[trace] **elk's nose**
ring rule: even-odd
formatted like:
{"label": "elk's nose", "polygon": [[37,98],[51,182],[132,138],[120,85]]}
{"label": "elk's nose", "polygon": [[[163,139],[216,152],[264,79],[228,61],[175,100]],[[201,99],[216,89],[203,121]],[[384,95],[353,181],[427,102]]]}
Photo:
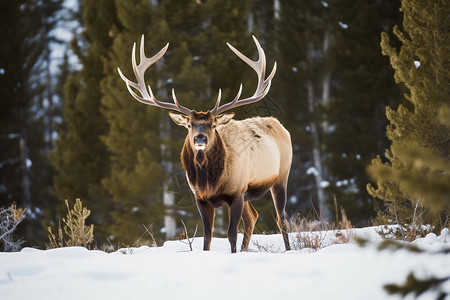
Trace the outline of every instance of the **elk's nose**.
{"label": "elk's nose", "polygon": [[194,140],[195,144],[206,144],[207,138],[205,135],[201,134],[200,134],[196,136],[195,135]]}

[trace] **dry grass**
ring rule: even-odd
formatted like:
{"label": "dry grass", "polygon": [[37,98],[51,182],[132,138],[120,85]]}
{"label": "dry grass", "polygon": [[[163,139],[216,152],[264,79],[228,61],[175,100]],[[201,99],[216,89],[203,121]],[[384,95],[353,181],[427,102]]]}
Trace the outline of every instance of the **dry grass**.
{"label": "dry grass", "polygon": [[326,239],[327,235],[327,232],[298,232],[294,239],[291,243],[291,248],[294,250],[311,249],[311,251],[315,252],[329,245],[328,244]]}
{"label": "dry grass", "polygon": [[[354,239],[353,225],[346,215],[344,208],[337,209],[338,206],[335,198],[336,221],[335,223],[331,223],[325,220],[321,220],[317,211],[314,208],[306,217],[298,215],[291,217],[287,225],[287,229],[289,233],[291,249],[294,250],[301,250],[306,249],[312,252],[314,252],[326,247],[336,244],[346,244],[352,242]],[[248,251],[278,253],[283,251],[280,246],[273,245],[252,239],[251,242],[253,248]]]}
{"label": "dry grass", "polygon": [[350,242],[354,239],[353,227],[345,212],[344,208],[340,207],[340,214],[341,218],[339,220],[339,214],[337,208],[337,202],[335,198],[336,219],[336,223],[330,223],[325,220],[320,220],[316,211],[315,210],[306,217],[302,217],[298,216],[291,218],[288,224],[288,230],[292,233],[297,233],[291,241],[291,246],[293,250],[309,249],[315,251],[334,244],[345,244]]}
{"label": "dry grass", "polygon": [[333,244],[346,244],[352,241],[354,237],[354,234],[352,229],[354,228],[347,216],[343,207],[342,206],[340,210],[341,212],[341,221],[337,220],[338,227],[337,231],[335,234],[335,239],[333,240]]}

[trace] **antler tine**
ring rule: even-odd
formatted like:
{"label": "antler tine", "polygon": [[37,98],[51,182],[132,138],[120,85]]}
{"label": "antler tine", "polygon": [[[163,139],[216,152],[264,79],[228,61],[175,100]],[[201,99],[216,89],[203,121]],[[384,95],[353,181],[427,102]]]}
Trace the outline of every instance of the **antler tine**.
{"label": "antler tine", "polygon": [[254,61],[250,59],[230,44],[228,42],[227,44],[232,51],[240,58],[251,67],[256,72],[257,72],[259,79],[260,77],[264,78],[266,66],[266,60],[265,53],[256,37],[252,35],[252,36],[257,47],[258,55],[258,60]]}
{"label": "antler tine", "polygon": [[219,107],[219,106],[221,99],[221,90],[219,87],[219,91],[217,100],[214,108],[211,112],[213,115],[216,115],[217,110]]}
{"label": "antler tine", "polygon": [[241,82],[239,90],[236,96],[233,100],[234,101],[229,102],[232,104],[236,103],[240,97],[242,92],[242,84]]}
{"label": "antler tine", "polygon": [[185,114],[185,115],[189,115],[192,111],[193,110],[190,110],[180,105],[176,98],[174,89],[172,89],[172,97],[174,102],[178,109],[178,111],[179,111]]}
{"label": "antler tine", "polygon": [[276,72],[277,66],[275,61],[274,66],[269,76],[265,80],[266,62],[266,57],[263,49],[258,41],[255,36],[252,36],[257,48],[258,54],[258,60],[254,61],[250,59],[243,54],[238,50],[228,43],[227,44],[234,53],[247,64],[257,73],[258,79],[258,84],[256,89],[254,93],[251,97],[239,100],[242,92],[242,83],[240,86],[237,96],[230,102],[219,107],[220,98],[216,103],[214,109],[210,112],[215,115],[222,113],[233,108],[252,103],[256,102],[260,100],[267,95],[270,89],[271,82]]}
{"label": "antler tine", "polygon": [[[193,111],[180,105],[176,99],[174,92],[172,90],[173,99],[174,103],[163,102],[156,99],[150,86],[146,87],[144,76],[146,70],[160,59],[167,51],[169,44],[168,42],[157,54],[150,58],[145,56],[144,45],[144,35],[141,36],[140,53],[140,63],[136,64],[136,43],[133,44],[132,53],[132,65],[133,71],[137,80],[137,83],[133,82],[124,76],[119,67],[118,72],[121,78],[125,83],[130,94],[137,100],[145,104],[181,112],[182,113],[188,115]],[[136,94],[131,87],[137,90],[141,93],[142,97]]]}

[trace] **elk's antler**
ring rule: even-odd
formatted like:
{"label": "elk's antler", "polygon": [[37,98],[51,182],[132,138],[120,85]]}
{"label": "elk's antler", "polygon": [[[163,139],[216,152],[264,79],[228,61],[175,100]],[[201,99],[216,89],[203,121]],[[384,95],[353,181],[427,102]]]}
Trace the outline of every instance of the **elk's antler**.
{"label": "elk's antler", "polygon": [[[137,80],[137,83],[131,81],[124,76],[119,67],[118,70],[120,76],[125,83],[130,94],[137,100],[145,104],[180,112],[186,115],[190,114],[192,110],[180,105],[177,100],[173,88],[172,93],[173,103],[164,102],[157,100],[153,94],[150,85],[147,90],[144,78],[145,71],[162,57],[168,49],[169,43],[157,53],[157,54],[150,58],[146,57],[144,51],[144,36],[142,34],[140,48],[140,61],[139,65],[136,65],[136,59],[135,55],[136,49],[136,43],[134,43],[132,51],[132,65],[135,76]],[[131,86],[141,93],[142,97],[136,94],[131,88]]]}
{"label": "elk's antler", "polygon": [[256,102],[262,99],[269,92],[272,80],[276,72],[276,61],[272,70],[269,76],[265,80],[266,60],[264,51],[255,36],[252,36],[256,45],[258,52],[259,57],[257,61],[253,61],[244,55],[239,51],[228,43],[227,44],[233,52],[253,69],[257,73],[258,77],[258,84],[255,93],[251,97],[239,100],[240,96],[242,92],[242,83],[235,98],[230,102],[221,106],[220,105],[221,95],[221,91],[219,88],[219,93],[216,104],[214,108],[211,112],[213,115],[217,115],[233,108],[240,106],[245,105]]}

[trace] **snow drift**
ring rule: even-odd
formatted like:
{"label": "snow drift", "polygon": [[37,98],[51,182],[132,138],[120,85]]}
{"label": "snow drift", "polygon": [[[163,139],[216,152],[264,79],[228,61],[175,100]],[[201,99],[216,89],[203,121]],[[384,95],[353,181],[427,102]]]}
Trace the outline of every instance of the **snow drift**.
{"label": "snow drift", "polygon": [[[16,253],[0,253],[0,294],[2,299],[201,299],[375,299],[398,299],[398,296],[389,296],[382,287],[389,283],[403,283],[410,271],[420,278],[450,276],[450,255],[439,250],[450,248],[450,234],[447,228],[438,236],[431,234],[412,243],[426,252],[416,253],[405,250],[389,251],[378,251],[376,245],[380,239],[373,228],[354,229],[354,235],[372,240],[368,246],[360,247],[354,243],[344,244],[334,244],[315,252],[305,249],[283,253],[253,252],[230,254],[228,239],[213,238],[210,252],[202,252],[203,238],[196,238],[193,245],[194,251],[188,251],[189,246],[178,241],[167,241],[163,247],[153,248],[146,247],[122,249],[109,254],[101,251],[90,251],[80,247],[61,248],[49,250],[39,250],[28,248]],[[253,235],[251,245],[252,252],[262,248],[271,249],[283,249],[283,240],[279,235]],[[418,299],[435,299],[436,292],[427,292]],[[450,281],[440,286],[445,293],[450,293]],[[327,234],[327,240],[332,240],[332,234]]]}

